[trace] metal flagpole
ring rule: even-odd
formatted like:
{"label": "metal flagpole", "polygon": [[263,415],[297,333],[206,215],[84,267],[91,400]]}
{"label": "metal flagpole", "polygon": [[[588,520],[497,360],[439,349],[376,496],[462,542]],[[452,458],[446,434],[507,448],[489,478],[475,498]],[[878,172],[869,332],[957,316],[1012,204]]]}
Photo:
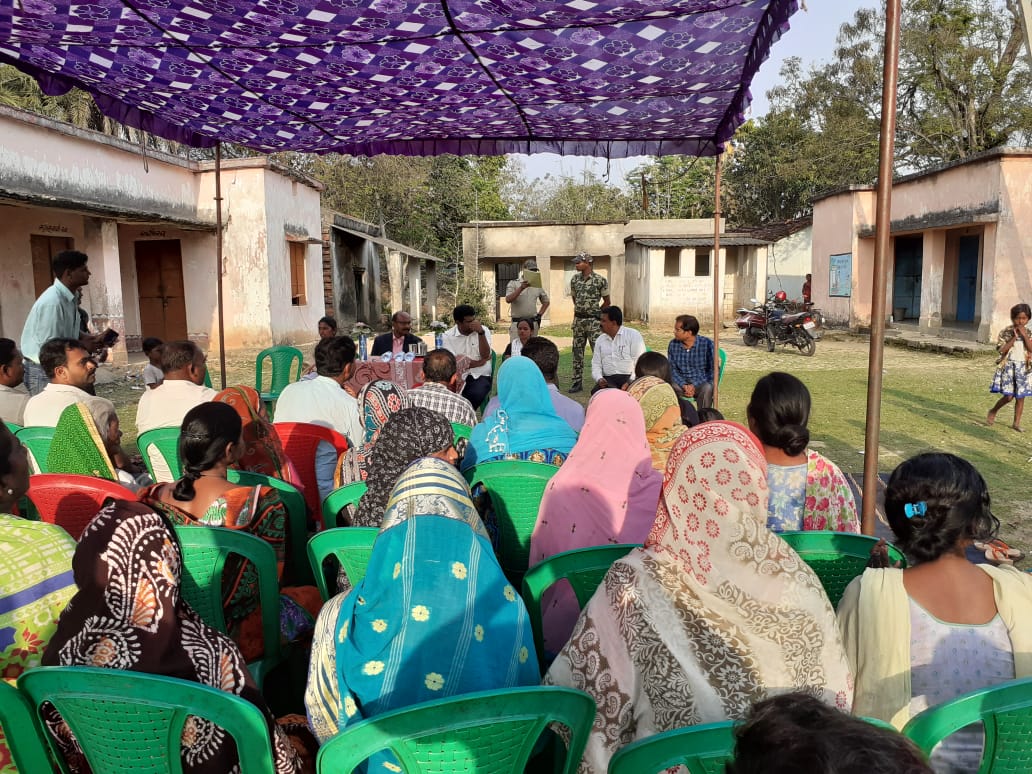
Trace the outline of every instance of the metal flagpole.
{"label": "metal flagpole", "polygon": [[879,170],[876,197],[876,240],[873,270],[873,291],[869,362],[861,529],[864,534],[873,535],[875,530],[880,434],[880,418],[886,309],[887,269],[890,246],[890,216],[896,117],[901,0],[887,0],[886,11],[883,74],[882,112],[880,130]]}
{"label": "metal flagpole", "polygon": [[713,342],[714,346],[713,355],[714,359],[713,368],[713,407],[718,408],[719,362],[719,353],[720,347],[719,340],[721,321],[720,303],[720,286],[722,274],[720,256],[721,210],[721,191],[722,155],[717,155],[715,167],[714,231],[713,290]]}
{"label": "metal flagpole", "polygon": [[216,247],[217,281],[217,303],[220,379],[221,389],[226,389],[226,354],[224,340],[223,268],[223,232],[221,208],[222,204],[221,187],[221,143],[217,143],[215,150],[215,195],[217,236]]}

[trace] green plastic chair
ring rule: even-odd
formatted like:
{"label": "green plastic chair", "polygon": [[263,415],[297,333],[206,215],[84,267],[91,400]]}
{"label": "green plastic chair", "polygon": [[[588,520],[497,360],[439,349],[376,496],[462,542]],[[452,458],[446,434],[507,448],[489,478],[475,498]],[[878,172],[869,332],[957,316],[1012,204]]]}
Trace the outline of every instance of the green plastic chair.
{"label": "green plastic chair", "polygon": [[329,493],[323,501],[321,507],[323,523],[328,527],[338,525],[338,513],[346,507],[351,506],[357,507],[360,500],[367,490],[367,484],[363,481],[358,481],[338,488]]}
{"label": "green plastic chair", "polygon": [[291,484],[280,479],[254,472],[229,469],[226,476],[230,482],[248,486],[264,485],[276,489],[288,513],[289,550],[287,555],[290,571],[288,575],[291,585],[312,585],[314,581],[307,558],[306,547],[308,539],[307,516],[307,508],[304,497],[298,489]]}
{"label": "green plastic chair", "polygon": [[21,443],[28,449],[30,456],[29,460],[31,473],[48,473],[46,464],[55,429],[51,427],[30,426],[21,428],[15,434]]}
{"label": "green plastic chair", "polygon": [[451,424],[453,431],[455,443],[462,439],[470,439],[472,428],[466,425],[460,423],[452,422]]}
{"label": "green plastic chair", "polygon": [[4,423],[7,428],[11,433],[16,435],[22,429],[22,426],[9,422],[5,421]]}
{"label": "green plastic chair", "polygon": [[260,689],[270,670],[283,660],[279,629],[279,591],[274,550],[268,543],[253,535],[220,527],[176,525],[175,529],[182,549],[183,565],[181,596],[206,623],[220,631],[228,634],[223,607],[222,575],[227,560],[232,554],[244,558],[257,568],[264,648],[262,658],[247,665]]}
{"label": "green plastic chair", "polygon": [[[837,606],[846,588],[853,579],[862,574],[870,557],[871,548],[877,543],[877,539],[870,536],[828,531],[790,531],[779,534],[817,574],[833,607]],[[905,556],[891,544],[888,548],[890,562],[900,562],[906,567]]]}
{"label": "green plastic chair", "polygon": [[315,535],[309,540],[307,550],[312,573],[323,600],[326,601],[336,594],[336,589],[331,590],[327,582],[324,561],[331,555],[338,559],[353,588],[365,577],[374,542],[379,532],[377,527],[345,527],[326,530]]}
{"label": "green plastic chair", "polygon": [[18,771],[28,774],[32,772],[49,772],[53,770],[49,760],[43,734],[32,705],[24,693],[5,681],[0,680],[0,727],[3,731],[5,741]]}
{"label": "green plastic chair", "polygon": [[499,559],[503,569],[510,580],[519,588],[529,562],[530,538],[537,519],[539,507],[546,485],[559,468],[548,464],[519,460],[515,461],[495,461],[476,464],[464,473],[472,488],[481,483],[490,498],[499,527],[500,535]]}
{"label": "green plastic chair", "polygon": [[154,481],[165,481],[166,477],[160,477],[156,474],[151,455],[151,450],[155,451],[160,455],[171,474],[171,481],[178,480],[182,475],[182,469],[178,453],[178,444],[181,431],[179,427],[153,429],[140,434],[137,440],[137,445],[149,474]]}
{"label": "green plastic chair", "polygon": [[543,644],[543,613],[541,604],[544,593],[554,584],[565,578],[573,589],[579,606],[583,609],[602,581],[612,564],[640,544],[615,544],[576,549],[554,555],[529,569],[523,578],[522,593],[530,618],[534,640],[537,649],[539,664],[545,664]]}
{"label": "green plastic chair", "polygon": [[[24,672],[17,684],[38,708],[44,703],[50,703],[68,724],[94,772],[147,773],[181,771],[181,737],[188,718],[198,717],[210,720],[229,734],[235,741],[242,774],[267,774],[274,771],[274,761],[268,728],[262,712],[254,705],[238,696],[195,682],[125,670],[84,667],[41,667]],[[49,765],[36,768],[18,768],[27,774],[52,771]],[[50,745],[56,757],[61,759],[56,746],[51,740]]]}
{"label": "green plastic chair", "polygon": [[[302,370],[303,354],[300,350],[290,346],[275,346],[262,350],[256,358],[255,375],[255,386],[263,401],[269,406],[276,401],[283,390],[287,385],[300,379]],[[268,390],[263,390],[264,363],[267,358],[270,362],[270,386]],[[270,420],[272,415],[270,411]]]}
{"label": "green plastic chair", "polygon": [[971,692],[939,705],[927,709],[911,719],[902,730],[927,756],[943,738],[970,724],[981,722],[984,728],[985,740],[979,774],[1024,774],[1032,770],[1032,746],[1028,741],[1032,732],[1032,678],[1024,678]]}
{"label": "green plastic chair", "polygon": [[595,713],[595,702],[586,694],[572,689],[553,687],[527,687],[473,693],[421,704],[377,715],[347,728],[321,747],[316,761],[319,774],[348,774],[371,756],[382,751],[391,751],[404,772],[433,772],[440,774],[451,772],[490,772],[494,774],[523,774],[539,739],[552,723],[559,723],[569,730],[570,738],[563,767],[554,770],[569,774],[577,770]]}
{"label": "green plastic chair", "polygon": [[690,774],[723,774],[726,763],[734,757],[734,721],[724,721],[668,731],[637,741],[622,748],[611,758],[607,774],[655,774],[680,765],[686,766]]}

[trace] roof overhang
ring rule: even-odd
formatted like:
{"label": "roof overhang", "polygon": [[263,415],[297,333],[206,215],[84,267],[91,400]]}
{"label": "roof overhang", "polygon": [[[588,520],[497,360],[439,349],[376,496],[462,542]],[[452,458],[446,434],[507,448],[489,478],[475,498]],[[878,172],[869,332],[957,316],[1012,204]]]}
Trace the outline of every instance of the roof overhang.
{"label": "roof overhang", "polygon": [[[646,247],[655,248],[678,247],[712,247],[714,243],[714,236],[668,237],[640,237],[632,235],[624,239],[625,243],[632,242]],[[721,234],[720,243],[722,247],[731,246],[762,246],[771,243],[767,240],[759,239],[754,237],[738,236],[730,234],[725,235]]]}
{"label": "roof overhang", "polygon": [[373,242],[387,248],[418,259],[434,262],[441,262],[443,259],[415,249],[390,239],[333,223],[331,223],[329,228],[343,232],[360,239]]}

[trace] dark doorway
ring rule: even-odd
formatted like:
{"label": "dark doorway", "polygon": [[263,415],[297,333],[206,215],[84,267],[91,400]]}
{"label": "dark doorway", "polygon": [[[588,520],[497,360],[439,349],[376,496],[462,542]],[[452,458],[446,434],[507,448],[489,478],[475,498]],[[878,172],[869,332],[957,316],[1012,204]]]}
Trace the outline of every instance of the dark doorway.
{"label": "dark doorway", "polygon": [[506,293],[506,288],[509,282],[518,278],[522,265],[523,261],[516,262],[499,262],[495,264],[495,320],[501,320],[501,311]]}
{"label": "dark doorway", "polygon": [[979,235],[960,236],[958,255],[958,278],[957,289],[956,318],[958,322],[973,322],[975,313],[977,280],[978,272],[980,239]]}
{"label": "dark doorway", "polygon": [[921,283],[923,250],[923,239],[920,235],[913,237],[899,237],[895,239],[893,297],[892,308],[904,310],[900,320],[911,319],[918,319],[920,315]]}
{"label": "dark doorway", "polygon": [[135,241],[135,255],[140,316],[141,336],[146,337],[157,337],[167,341],[187,339],[188,332],[186,316],[181,250],[179,240]]}

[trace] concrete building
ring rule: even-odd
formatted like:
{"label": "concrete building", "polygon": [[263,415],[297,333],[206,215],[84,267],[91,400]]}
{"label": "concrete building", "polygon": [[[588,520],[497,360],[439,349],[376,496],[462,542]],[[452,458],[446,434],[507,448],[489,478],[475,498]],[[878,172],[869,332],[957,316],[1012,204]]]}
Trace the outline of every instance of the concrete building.
{"label": "concrete building", "polygon": [[[514,222],[480,222],[463,224],[463,247],[466,276],[478,272],[485,286],[494,290],[493,298],[487,299],[489,309],[494,309],[495,319],[509,320],[509,306],[503,299],[507,282],[516,278],[525,259],[535,258],[552,301],[545,318],[550,324],[567,324],[574,318],[569,289],[574,270],[571,258],[582,250],[595,257],[594,270],[609,279],[611,301],[622,308],[627,319],[662,324],[685,312],[695,314],[702,321],[713,321],[713,220],[707,219],[688,220],[636,220],[601,223]],[[745,234],[721,234],[720,264],[722,269],[720,280],[723,319],[728,319],[736,308],[763,291],[765,279],[764,265],[766,240]]]}
{"label": "concrete building", "polygon": [[[895,322],[932,332],[946,328],[950,337],[993,342],[1000,329],[1010,324],[1009,309],[1016,303],[1032,300],[1032,150],[999,149],[898,179],[893,185],[891,205],[891,249],[886,305]],[[813,298],[828,320],[857,328],[870,327],[873,280],[875,191],[868,187],[853,187],[826,194],[815,201],[813,219]]]}
{"label": "concrete building", "polygon": [[[92,276],[82,302],[97,329],[113,328],[123,335],[113,354],[116,363],[138,348],[143,337],[156,336],[165,340],[191,338],[207,349],[217,347],[215,175],[213,162],[191,161],[32,114],[0,107],[0,329],[0,336],[20,340],[22,325],[36,297],[53,282],[49,260],[59,251],[73,248],[89,254]],[[222,165],[223,273],[225,341],[227,349],[313,341],[318,319],[328,312],[338,317],[343,332],[358,318],[375,326],[381,319],[379,248],[387,249],[388,264],[399,269],[391,284],[398,294],[407,275],[415,308],[421,304],[420,261],[437,259],[383,238],[377,228],[336,213],[320,213],[321,184],[263,157],[225,160]],[[436,303],[435,271],[427,269],[428,296]]]}

